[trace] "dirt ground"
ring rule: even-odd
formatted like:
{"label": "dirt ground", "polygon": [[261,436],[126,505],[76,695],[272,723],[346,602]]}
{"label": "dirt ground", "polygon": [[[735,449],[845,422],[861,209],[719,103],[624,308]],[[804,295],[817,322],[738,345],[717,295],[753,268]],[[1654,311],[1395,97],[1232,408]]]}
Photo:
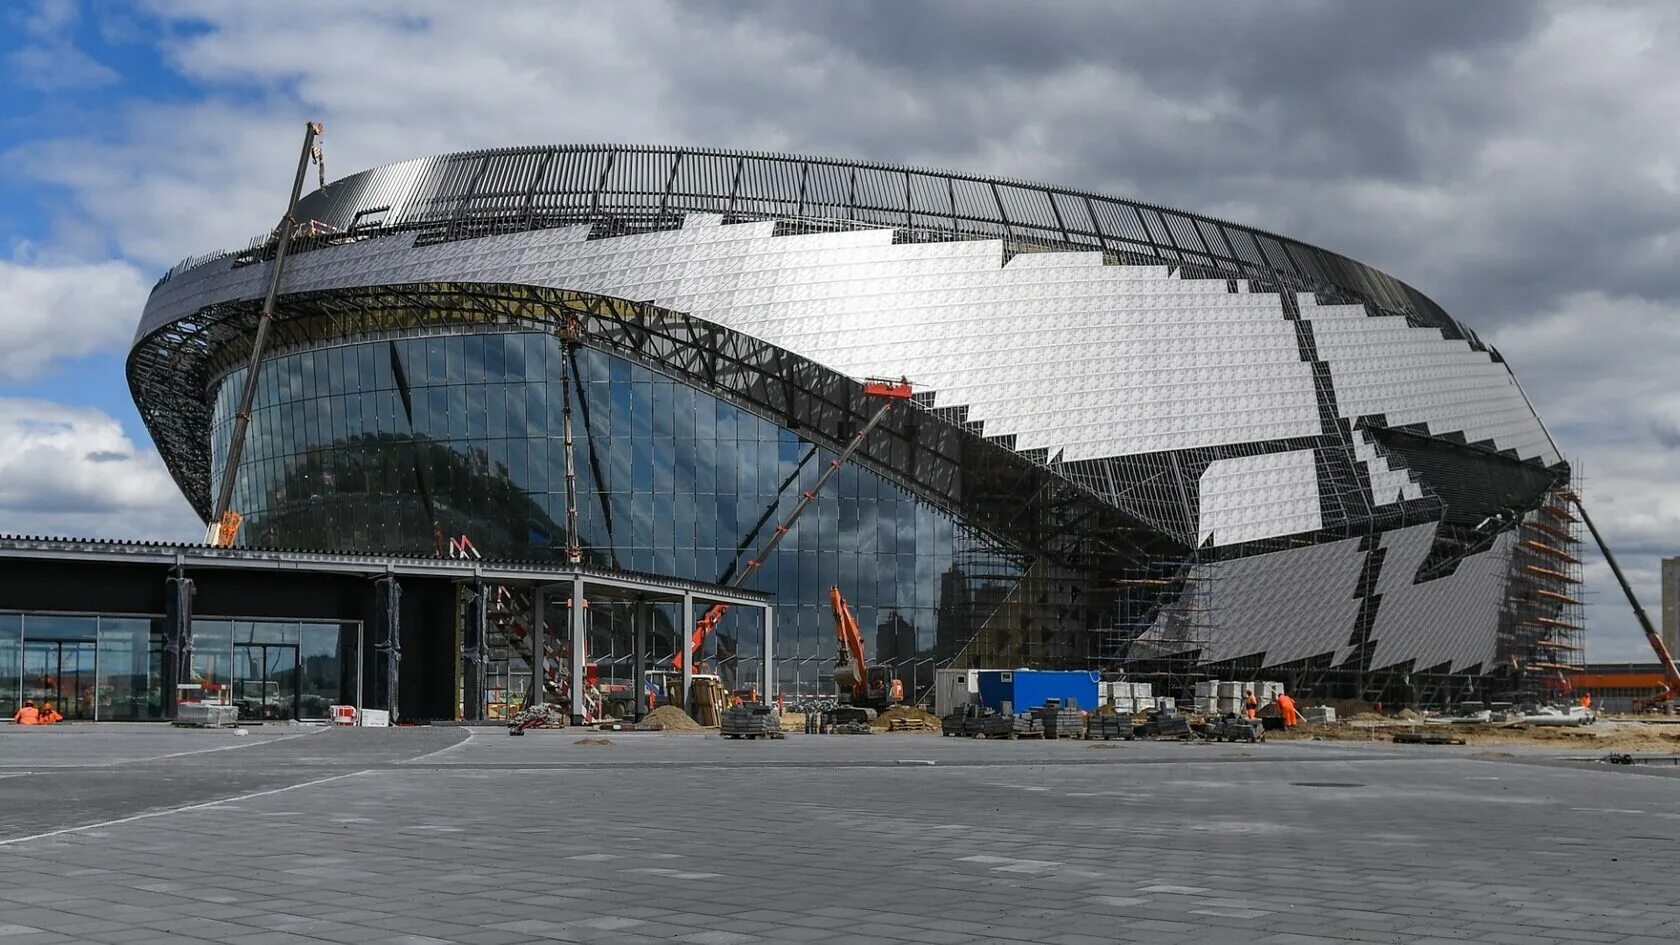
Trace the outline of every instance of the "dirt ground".
{"label": "dirt ground", "polygon": [[1609,750],[1680,753],[1680,726],[1649,725],[1637,722],[1601,721],[1590,726],[1570,727],[1525,726],[1520,724],[1481,725],[1409,724],[1402,721],[1365,722],[1361,721],[1326,725],[1304,724],[1288,731],[1268,732],[1268,738],[1297,739],[1317,739],[1329,741],[1389,741],[1396,732],[1415,731],[1448,732],[1474,746],[1524,745],[1554,748],[1578,748],[1584,751]]}

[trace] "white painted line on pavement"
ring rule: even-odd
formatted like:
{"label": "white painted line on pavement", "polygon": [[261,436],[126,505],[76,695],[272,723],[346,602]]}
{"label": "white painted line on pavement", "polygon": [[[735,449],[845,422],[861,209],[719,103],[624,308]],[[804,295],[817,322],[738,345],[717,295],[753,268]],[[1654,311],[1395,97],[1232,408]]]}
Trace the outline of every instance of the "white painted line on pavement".
{"label": "white painted line on pavement", "polygon": [[467,744],[472,738],[475,732],[470,728],[466,728],[466,737],[458,742],[427,754],[402,761],[401,764],[416,764],[426,760],[455,750]]}
{"label": "white painted line on pavement", "polygon": [[369,773],[372,769],[330,776],[302,783],[210,801],[161,810],[148,812],[112,820],[58,829],[33,835],[0,840],[0,846],[12,845],[76,832],[120,825],[137,821],[231,804],[302,788],[310,787]]}
{"label": "white painted line on pavement", "polygon": [[168,759],[193,755],[249,748],[314,735],[327,730],[326,725],[309,731],[263,739],[245,740],[233,744],[197,749],[127,760],[120,760],[90,767],[110,767]]}

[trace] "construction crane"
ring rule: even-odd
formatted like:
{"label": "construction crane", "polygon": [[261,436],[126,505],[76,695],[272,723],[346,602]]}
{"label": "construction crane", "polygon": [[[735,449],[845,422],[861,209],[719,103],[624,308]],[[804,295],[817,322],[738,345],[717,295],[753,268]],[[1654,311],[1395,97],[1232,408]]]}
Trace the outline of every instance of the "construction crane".
{"label": "construction crane", "polygon": [[873,721],[878,711],[887,709],[904,701],[902,681],[892,677],[890,666],[868,664],[861,632],[854,616],[838,586],[832,586],[830,594],[831,606],[835,615],[837,649],[834,680],[842,695],[848,701],[830,713],[835,722],[867,723]]}
{"label": "construction crane", "polygon": [[207,526],[205,544],[218,547],[231,547],[236,537],[243,516],[230,508],[237,474],[259,378],[259,372],[272,322],[288,251],[298,223],[296,213],[308,167],[312,161],[318,164],[324,190],[324,160],[318,140],[323,133],[323,124],[311,121],[306,123],[305,137],[286,211],[279,227],[276,254],[247,365],[219,488]]}
{"label": "construction crane", "polygon": [[1664,680],[1664,691],[1636,703],[1634,709],[1639,710],[1680,698],[1680,669],[1642,606],[1613,553],[1601,535],[1577,494],[1570,491],[1564,495],[1575,505],[1629,602],[1656,657]]}
{"label": "construction crane", "polygon": [[[737,571],[726,586],[733,589],[744,586],[781,542],[828,482],[849,460],[895,405],[912,397],[912,386],[906,377],[898,380],[871,378],[865,381],[863,388],[865,395],[881,400],[882,404],[824,471],[810,489],[802,493],[799,502],[786,518],[779,523],[765,545],[746,562],[746,567]],[[674,659],[674,666],[680,669],[686,659],[693,659],[729,609],[727,604],[714,604],[696,623],[685,652],[679,652]]]}

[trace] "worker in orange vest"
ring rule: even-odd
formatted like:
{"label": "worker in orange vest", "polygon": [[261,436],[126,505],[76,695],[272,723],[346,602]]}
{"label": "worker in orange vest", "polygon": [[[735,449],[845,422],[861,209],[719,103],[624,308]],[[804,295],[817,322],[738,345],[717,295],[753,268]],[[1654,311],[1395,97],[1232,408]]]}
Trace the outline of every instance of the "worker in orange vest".
{"label": "worker in orange vest", "polygon": [[38,718],[38,724],[47,725],[55,724],[63,720],[63,716],[55,710],[52,703],[46,701],[43,705]]}
{"label": "worker in orange vest", "polygon": [[1590,709],[1592,704],[1592,697],[1589,691],[1581,696],[1580,703],[1581,708]]}
{"label": "worker in orange vest", "polygon": [[39,713],[32,700],[25,700],[23,706],[19,708],[12,718],[13,723],[20,725],[35,725],[39,723]]}
{"label": "worker in orange vest", "polygon": [[1246,690],[1244,700],[1245,717],[1249,719],[1255,719],[1257,716],[1259,705],[1257,698],[1252,690]]}
{"label": "worker in orange vest", "polygon": [[1296,708],[1294,699],[1288,693],[1280,693],[1276,700],[1286,728],[1297,726],[1300,721],[1301,717]]}

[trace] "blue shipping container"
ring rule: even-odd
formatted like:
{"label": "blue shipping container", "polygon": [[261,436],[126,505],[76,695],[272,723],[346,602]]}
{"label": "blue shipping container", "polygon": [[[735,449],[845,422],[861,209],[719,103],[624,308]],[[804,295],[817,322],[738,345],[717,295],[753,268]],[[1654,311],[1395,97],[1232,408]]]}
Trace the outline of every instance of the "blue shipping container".
{"label": "blue shipping container", "polygon": [[1010,702],[1017,713],[1041,706],[1049,699],[1060,699],[1065,706],[1072,700],[1080,710],[1088,712],[1097,708],[1099,673],[1095,671],[1018,670],[981,670],[978,674],[979,699],[983,706],[1000,710],[1004,702]]}

